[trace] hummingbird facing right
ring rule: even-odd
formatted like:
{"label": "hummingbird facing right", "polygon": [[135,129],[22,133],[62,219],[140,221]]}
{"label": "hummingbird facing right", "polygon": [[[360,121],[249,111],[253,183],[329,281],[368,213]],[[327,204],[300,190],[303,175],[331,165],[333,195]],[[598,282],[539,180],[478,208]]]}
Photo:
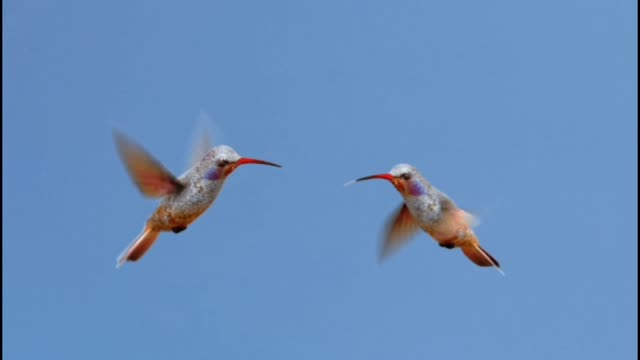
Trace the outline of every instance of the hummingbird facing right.
{"label": "hummingbird facing right", "polygon": [[156,160],[140,146],[118,131],[114,131],[115,141],[121,158],[126,166],[129,174],[143,195],[153,198],[165,198],[148,220],[142,232],[124,251],[117,260],[117,267],[121,266],[127,261],[137,261],[150,249],[161,233],[170,231],[177,233],[183,231],[210,207],[218,195],[227,177],[238,167],[245,164],[259,164],[280,167],[279,165],[266,161],[242,157],[229,146],[221,145],[206,151],[203,148],[195,164],[185,173],[181,177],[177,178],[167,170]]}
{"label": "hummingbird facing right", "polygon": [[426,232],[444,248],[451,249],[458,247],[476,265],[484,267],[494,266],[503,274],[499,262],[480,246],[479,241],[471,227],[477,222],[472,215],[461,209],[444,193],[440,191],[428,182],[415,167],[407,164],[399,164],[392,168],[389,173],[363,177],[346,184],[373,179],[382,179],[391,182],[403,197],[404,202],[391,218],[387,226],[385,238],[381,250],[380,256],[381,260],[406,242],[421,229]]}

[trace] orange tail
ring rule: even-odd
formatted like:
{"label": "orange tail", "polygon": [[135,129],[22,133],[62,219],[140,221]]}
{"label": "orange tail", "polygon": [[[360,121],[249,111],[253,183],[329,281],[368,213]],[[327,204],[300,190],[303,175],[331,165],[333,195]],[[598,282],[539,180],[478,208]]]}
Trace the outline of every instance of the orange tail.
{"label": "orange tail", "polygon": [[478,244],[469,244],[471,245],[466,245],[461,248],[464,254],[474,263],[479,266],[485,267],[494,266],[500,270],[501,268],[499,262]]}
{"label": "orange tail", "polygon": [[144,254],[148,251],[155,242],[161,233],[151,229],[146,226],[141,235],[138,236],[121,254],[118,258],[117,264],[116,268],[121,266],[127,261],[136,261],[142,258]]}

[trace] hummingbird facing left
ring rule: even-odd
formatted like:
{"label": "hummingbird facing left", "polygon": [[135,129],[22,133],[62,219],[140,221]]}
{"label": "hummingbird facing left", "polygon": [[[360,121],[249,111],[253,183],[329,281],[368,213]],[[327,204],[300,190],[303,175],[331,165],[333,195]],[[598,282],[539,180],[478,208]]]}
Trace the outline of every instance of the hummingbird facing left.
{"label": "hummingbird facing left", "polygon": [[181,176],[177,178],[140,146],[120,132],[114,130],[114,137],[119,154],[130,176],[144,196],[164,199],[147,221],[142,233],[125,249],[117,259],[117,267],[121,266],[127,261],[136,261],[142,258],[158,238],[161,232],[170,232],[178,233],[183,231],[210,207],[218,195],[225,181],[232,172],[238,167],[245,164],[259,164],[280,167],[280,165],[266,161],[242,157],[229,146],[221,145],[205,150],[201,148],[201,153],[194,165]]}
{"label": "hummingbird facing left", "polygon": [[417,232],[421,229],[430,235],[442,247],[449,249],[460,248],[465,255],[476,265],[484,267],[495,267],[504,275],[497,260],[481,247],[478,239],[472,228],[476,221],[474,216],[458,207],[451,198],[428,182],[416,168],[407,164],[399,164],[392,168],[389,173],[366,176],[350,182],[346,185],[356,182],[373,179],[381,179],[391,182],[403,198],[404,202],[392,216],[387,226],[386,232],[380,255],[381,260],[408,241]]}

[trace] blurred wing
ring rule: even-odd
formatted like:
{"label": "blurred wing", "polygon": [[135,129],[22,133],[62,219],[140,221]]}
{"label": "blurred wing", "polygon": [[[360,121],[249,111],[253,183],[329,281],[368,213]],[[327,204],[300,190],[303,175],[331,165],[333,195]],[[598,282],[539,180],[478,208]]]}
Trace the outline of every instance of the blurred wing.
{"label": "blurred wing", "polygon": [[385,238],[379,256],[380,261],[384,260],[389,255],[394,251],[403,245],[420,229],[418,224],[406,205],[403,203],[400,207],[391,217],[388,224],[387,223]]}
{"label": "blurred wing", "polygon": [[114,130],[114,135],[119,154],[127,169],[130,176],[139,189],[145,196],[152,197],[160,197],[175,193],[181,190],[183,186],[177,179],[156,160],[141,147],[121,133]]}
{"label": "blurred wing", "polygon": [[471,212],[460,209],[460,212],[461,210],[464,221],[471,227],[475,227],[481,224],[481,220],[479,216],[478,216],[476,212],[472,211]]}
{"label": "blurred wing", "polygon": [[194,141],[190,163],[191,167],[192,166],[196,165],[208,152],[212,147],[212,143],[211,138],[208,131],[203,128],[198,136],[198,140]]}
{"label": "blurred wing", "polygon": [[460,208],[444,193],[440,192],[439,197],[441,207],[441,211],[446,214],[456,214],[456,216],[460,216],[461,220],[466,224],[471,227],[478,226],[481,222],[479,217],[473,212],[469,212],[464,210]]}

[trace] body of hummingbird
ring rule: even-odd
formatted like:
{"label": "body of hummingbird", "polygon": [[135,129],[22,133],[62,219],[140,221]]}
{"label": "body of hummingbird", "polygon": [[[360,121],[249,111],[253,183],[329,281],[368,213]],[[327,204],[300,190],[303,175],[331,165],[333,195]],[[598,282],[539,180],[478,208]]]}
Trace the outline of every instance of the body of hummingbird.
{"label": "body of hummingbird", "polygon": [[141,147],[119,132],[114,132],[117,147],[120,155],[132,179],[142,193],[147,197],[164,198],[162,202],[148,220],[142,232],[125,250],[118,258],[117,263],[118,268],[127,261],[137,261],[147,252],[157,239],[161,232],[170,232],[178,233],[184,230],[207,210],[215,200],[228,176],[239,166],[245,164],[260,164],[281,167],[276,164],[261,160],[241,157],[231,147],[223,145],[215,147],[205,152],[199,159],[195,165],[180,177],[176,178],[148,153]]}
{"label": "body of hummingbird", "polygon": [[421,229],[426,232],[442,247],[450,249],[460,248],[471,261],[480,266],[495,266],[501,273],[499,262],[480,246],[479,241],[472,227],[476,222],[474,216],[456,206],[452,199],[429,183],[416,168],[407,164],[399,164],[392,168],[390,173],[367,176],[354,181],[360,181],[374,179],[382,179],[390,181],[403,197],[404,202],[391,218],[387,225],[385,237],[381,249],[380,256],[381,260],[409,240],[415,233]]}

